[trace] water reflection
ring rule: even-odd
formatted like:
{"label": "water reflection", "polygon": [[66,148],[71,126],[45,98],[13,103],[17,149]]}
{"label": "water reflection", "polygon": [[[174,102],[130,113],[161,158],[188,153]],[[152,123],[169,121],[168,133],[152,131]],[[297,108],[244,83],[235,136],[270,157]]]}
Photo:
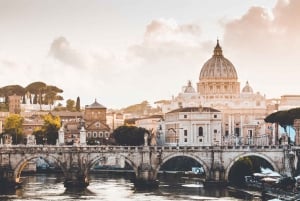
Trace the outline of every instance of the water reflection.
{"label": "water reflection", "polygon": [[130,175],[125,176],[109,174],[99,174],[91,175],[90,184],[87,189],[65,189],[63,185],[63,177],[55,175],[46,175],[39,174],[37,175],[24,177],[24,183],[22,188],[18,189],[10,189],[6,191],[0,191],[0,200],[6,201],[29,200],[36,200],[40,201],[49,200],[59,200],[63,201],[78,200],[100,200],[104,201],[119,200],[126,201],[149,200],[153,201],[190,200],[195,200],[199,201],[206,200],[227,200],[231,201],[236,200],[254,200],[245,195],[237,194],[229,191],[225,188],[204,188],[202,184],[192,181],[187,181],[176,178],[169,179],[164,177],[160,178],[160,186],[157,190],[141,191],[134,188]]}

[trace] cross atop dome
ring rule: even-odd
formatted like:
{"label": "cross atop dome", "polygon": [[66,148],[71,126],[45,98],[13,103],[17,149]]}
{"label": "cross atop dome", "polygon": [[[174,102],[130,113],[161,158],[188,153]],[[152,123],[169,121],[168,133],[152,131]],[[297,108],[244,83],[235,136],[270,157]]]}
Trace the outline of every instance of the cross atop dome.
{"label": "cross atop dome", "polygon": [[217,44],[214,49],[214,55],[212,56],[223,56],[222,53],[222,49],[220,45],[219,44],[219,39],[217,39]]}

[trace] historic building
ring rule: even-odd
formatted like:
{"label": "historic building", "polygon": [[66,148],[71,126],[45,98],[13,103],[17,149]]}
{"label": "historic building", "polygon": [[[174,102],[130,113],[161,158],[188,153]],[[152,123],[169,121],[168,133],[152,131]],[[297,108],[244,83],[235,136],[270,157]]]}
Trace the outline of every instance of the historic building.
{"label": "historic building", "polygon": [[165,144],[171,145],[188,146],[204,146],[221,145],[221,130],[222,116],[221,112],[215,109],[208,107],[187,107],[185,108],[179,108],[165,114],[164,129],[164,134]]}
{"label": "historic building", "polygon": [[[264,122],[264,118],[269,114],[275,111],[278,107],[276,108],[274,101],[267,100],[265,96],[258,92],[254,92],[248,80],[242,88],[241,88],[237,72],[233,64],[228,59],[224,57],[222,49],[218,40],[212,55],[212,57],[206,61],[201,69],[198,83],[197,84],[197,93],[192,86],[191,82],[189,81],[187,86],[184,86],[181,93],[169,100],[159,101],[158,103],[164,113],[166,113],[179,108],[191,107],[208,108],[212,108],[221,112],[222,116],[222,120],[218,134],[222,144],[268,144],[275,140],[274,132],[272,127]],[[196,128],[192,135],[197,136]]]}
{"label": "historic building", "polygon": [[59,144],[86,144],[84,143],[93,144],[105,144],[108,142],[110,135],[110,128],[106,122],[106,107],[100,104],[96,100],[90,105],[86,105],[84,113],[82,116],[81,112],[71,113],[65,113],[63,124],[59,132]]}
{"label": "historic building", "polygon": [[106,115],[106,120],[107,124],[111,129],[112,132],[117,128],[124,125],[125,117],[125,115],[120,112],[108,111]]}
{"label": "historic building", "polygon": [[106,144],[110,136],[110,128],[107,124],[106,120],[106,116],[107,108],[100,104],[95,100],[95,102],[90,105],[85,106],[84,119],[85,123],[85,127],[87,134],[87,141],[91,141],[92,139],[95,143],[100,144]]}
{"label": "historic building", "polygon": [[20,114],[21,110],[21,96],[19,96],[15,94],[13,95],[12,95],[8,97],[9,101],[8,100],[9,104],[9,112],[15,114]]}

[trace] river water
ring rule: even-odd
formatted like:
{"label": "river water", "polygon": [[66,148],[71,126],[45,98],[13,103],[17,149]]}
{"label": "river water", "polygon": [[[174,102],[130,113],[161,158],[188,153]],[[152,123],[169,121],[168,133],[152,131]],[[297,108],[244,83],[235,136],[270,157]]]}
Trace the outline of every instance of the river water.
{"label": "river water", "polygon": [[28,175],[23,177],[24,182],[21,188],[17,189],[6,190],[0,189],[0,201],[7,201],[29,200],[34,201],[47,201],[58,200],[62,201],[83,200],[87,200],[91,201],[95,200],[108,201],[167,201],[178,200],[182,201],[193,200],[199,201],[210,200],[234,201],[241,200],[257,201],[261,199],[255,198],[243,193],[238,193],[231,191],[227,188],[204,188],[202,184],[196,181],[186,180],[173,177],[160,178],[160,185],[157,190],[147,191],[136,191],[129,175],[118,175],[105,173],[107,174],[96,174],[90,175],[90,184],[86,189],[82,190],[77,189],[70,191],[65,189],[63,185],[63,176],[58,174],[42,174]]}

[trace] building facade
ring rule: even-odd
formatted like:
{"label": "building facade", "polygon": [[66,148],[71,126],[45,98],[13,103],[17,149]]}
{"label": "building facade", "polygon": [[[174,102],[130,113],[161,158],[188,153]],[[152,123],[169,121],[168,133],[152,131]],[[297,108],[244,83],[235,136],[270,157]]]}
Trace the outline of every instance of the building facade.
{"label": "building facade", "polygon": [[[197,92],[192,86],[191,82],[189,81],[187,86],[184,86],[181,93],[169,100],[159,101],[160,106],[165,114],[173,110],[183,107],[213,108],[221,112],[222,119],[218,135],[219,143],[224,144],[267,144],[274,143],[276,138],[273,126],[264,122],[264,118],[269,114],[273,112],[278,108],[275,103],[266,99],[266,97],[259,92],[255,92],[247,80],[246,84],[241,88],[236,69],[229,59],[224,57],[222,48],[217,40],[212,57],[205,62],[201,69],[197,86]],[[213,131],[211,135],[215,135]]]}
{"label": "building facade", "polygon": [[8,97],[9,99],[9,112],[15,114],[20,114],[21,110],[21,96],[19,96],[15,94],[13,95],[12,95]]}
{"label": "building facade", "polygon": [[172,111],[165,114],[165,119],[163,127],[165,143],[167,145],[190,146],[204,146],[221,145],[221,135],[222,113],[218,110],[208,107],[187,107],[185,108],[180,108]]}

